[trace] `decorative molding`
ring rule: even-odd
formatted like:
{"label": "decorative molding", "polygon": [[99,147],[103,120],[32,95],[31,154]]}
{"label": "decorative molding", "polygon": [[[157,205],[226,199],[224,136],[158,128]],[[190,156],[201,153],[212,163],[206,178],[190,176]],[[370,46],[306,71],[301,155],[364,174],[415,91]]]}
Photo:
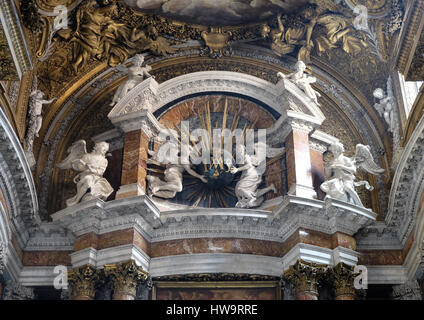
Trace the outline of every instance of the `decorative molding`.
{"label": "decorative molding", "polygon": [[3,26],[3,30],[5,34],[9,44],[9,48],[12,54],[16,69],[18,73],[19,79],[21,79],[24,73],[29,70],[33,68],[30,54],[27,47],[24,34],[21,26],[20,21],[15,4],[13,0],[4,0],[0,2],[0,20]]}
{"label": "decorative molding", "polygon": [[393,290],[392,295],[394,300],[422,300],[422,296],[421,289],[417,280],[413,280],[411,281],[407,281],[406,283],[398,285],[393,286]]}
{"label": "decorative molding", "polygon": [[32,288],[29,288],[24,286],[19,283],[10,281],[9,280],[4,288],[3,296],[3,300],[33,300],[34,298],[34,292]]}
{"label": "decorative molding", "polygon": [[321,201],[293,196],[286,196],[282,198],[282,202],[272,211],[232,208],[177,210],[165,212],[160,212],[147,196],[132,197],[106,202],[95,200],[79,204],[62,210],[52,215],[53,222],[69,230],[76,236],[92,232],[99,234],[135,227],[149,242],[154,242],[186,238],[213,237],[237,237],[284,242],[299,228],[311,229],[329,234],[340,232],[350,235],[355,234],[359,229],[375,220],[376,214],[369,210],[336,200]]}
{"label": "decorative molding", "polygon": [[39,227],[34,229],[35,230],[30,230],[30,235],[27,243],[24,249],[26,251],[72,251],[74,243],[75,238],[69,231],[62,228],[54,223],[42,222]]}
{"label": "decorative molding", "polygon": [[8,215],[11,221],[11,229],[17,240],[20,247],[23,248],[28,240],[30,230],[40,224],[41,220],[38,214],[38,201],[32,174],[23,149],[18,138],[11,127],[6,116],[0,108],[0,187],[5,198]]}
{"label": "decorative molding", "polygon": [[[158,85],[154,79],[149,78],[138,85],[117,103],[108,116],[114,124],[121,127],[126,131],[130,130],[128,128],[124,129],[124,126],[129,126],[133,130],[140,125],[139,119],[140,115],[140,111],[147,110],[147,115],[161,109],[164,106],[183,97],[198,93],[217,92],[231,92],[244,95],[262,101],[275,111],[279,113],[283,120],[289,117],[295,119],[293,126],[299,124],[301,128],[305,128],[306,123],[310,131],[324,120],[324,116],[317,105],[310,100],[295,84],[288,82],[282,89],[280,85],[276,85],[250,75],[236,72],[222,71],[204,71],[202,72],[196,72],[176,77]],[[289,96],[311,114],[307,114],[291,111],[287,101]],[[130,126],[129,122],[138,122]],[[147,108],[143,105],[148,101]],[[146,97],[146,92],[148,92],[148,100]]]}
{"label": "decorative molding", "polygon": [[246,254],[214,253],[212,254],[189,254],[152,258],[150,264],[149,273],[153,278],[179,274],[208,273],[233,273],[237,265],[237,274],[254,274],[263,275],[280,276],[282,272],[281,258]]}
{"label": "decorative molding", "polygon": [[84,265],[89,264],[97,268],[100,268],[107,264],[112,264],[116,263],[130,260],[134,260],[137,264],[141,266],[147,271],[149,266],[150,261],[150,257],[144,252],[136,246],[131,244],[114,247],[108,248],[100,250],[97,250],[91,247],[70,254],[73,267],[79,267]]}

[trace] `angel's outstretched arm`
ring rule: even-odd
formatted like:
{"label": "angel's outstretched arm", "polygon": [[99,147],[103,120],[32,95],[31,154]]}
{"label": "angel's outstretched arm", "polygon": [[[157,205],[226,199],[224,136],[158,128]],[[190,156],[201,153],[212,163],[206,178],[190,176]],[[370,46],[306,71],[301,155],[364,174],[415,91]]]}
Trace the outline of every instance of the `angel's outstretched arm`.
{"label": "angel's outstretched arm", "polygon": [[44,104],[49,104],[56,100],[57,100],[57,98],[53,98],[50,100],[41,100],[41,103]]}
{"label": "angel's outstretched arm", "polygon": [[182,166],[184,167],[184,169],[191,175],[195,177],[200,179],[202,182],[207,183],[207,179],[203,176],[199,174],[192,169],[191,169],[190,165],[186,164]]}

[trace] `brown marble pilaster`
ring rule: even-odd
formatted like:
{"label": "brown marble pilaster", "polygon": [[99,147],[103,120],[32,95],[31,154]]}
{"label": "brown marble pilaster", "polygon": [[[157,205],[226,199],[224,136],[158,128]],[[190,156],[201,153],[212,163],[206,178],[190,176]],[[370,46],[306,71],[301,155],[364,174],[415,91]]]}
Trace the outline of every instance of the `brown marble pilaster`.
{"label": "brown marble pilaster", "polygon": [[314,189],[312,177],[312,171],[309,141],[308,130],[300,128],[294,127],[286,139],[286,149],[287,177],[289,190],[289,194],[295,195],[308,198],[312,198],[316,197],[316,193]]}
{"label": "brown marble pilaster", "polygon": [[332,283],[333,288],[334,292],[334,296],[335,300],[355,300],[355,294],[354,281],[355,275],[353,266],[349,266],[341,262],[331,269],[328,270],[327,276],[330,283]]}
{"label": "brown marble pilaster", "polygon": [[323,155],[324,150],[320,150],[316,144],[317,143],[313,143],[310,150],[311,164],[311,170],[313,186],[317,194],[317,199],[323,200],[325,196],[325,192],[320,189],[320,185],[324,182],[325,178],[324,166]]}
{"label": "brown marble pilaster", "polygon": [[104,270],[106,276],[110,278],[114,289],[113,300],[134,300],[136,295],[136,289],[138,284],[146,280],[148,274],[141,266],[137,266],[133,260],[131,260],[126,262],[113,264],[109,265],[105,265]]}
{"label": "brown marble pilaster", "polygon": [[146,174],[147,165],[146,163],[149,139],[142,129],[138,129],[125,133],[125,139],[123,159],[122,167],[121,184],[120,190],[116,193],[116,199],[132,197],[144,194],[146,187]]}
{"label": "brown marble pilaster", "polygon": [[284,277],[294,285],[296,292],[296,300],[318,300],[318,282],[319,280],[325,272],[327,266],[298,260],[295,264],[288,269],[284,274]]}
{"label": "brown marble pilaster", "polygon": [[68,272],[68,281],[71,287],[72,295],[72,300],[93,300],[95,295],[95,285],[100,281],[99,271],[90,265],[86,265],[81,267],[73,269]]}

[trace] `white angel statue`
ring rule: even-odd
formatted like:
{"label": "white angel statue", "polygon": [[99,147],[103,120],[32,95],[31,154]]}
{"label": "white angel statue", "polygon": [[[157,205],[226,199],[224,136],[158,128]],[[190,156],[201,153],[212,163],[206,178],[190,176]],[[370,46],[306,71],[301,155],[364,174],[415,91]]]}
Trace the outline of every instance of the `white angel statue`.
{"label": "white angel statue", "polygon": [[319,105],[318,99],[321,95],[317,91],[312,88],[310,84],[316,82],[316,78],[313,76],[309,76],[305,74],[306,66],[303,61],[298,61],[295,65],[295,72],[286,75],[280,72],[277,73],[278,78],[287,79],[291,81],[297,85],[312,101]]}
{"label": "white angel statue", "polygon": [[381,118],[383,117],[389,128],[389,132],[393,132],[395,125],[395,118],[394,111],[395,113],[396,103],[395,98],[393,95],[391,77],[387,81],[387,94],[384,93],[383,89],[379,88],[375,89],[372,95],[380,101],[376,103],[375,102],[374,107],[378,112]]}
{"label": "white angel statue", "polygon": [[[260,160],[257,155],[249,155],[246,151],[246,147],[242,144],[237,146],[237,154],[238,152],[237,160],[241,156],[244,161],[244,165],[240,167],[231,167],[230,171],[233,175],[241,171],[242,173],[240,178],[235,187],[235,193],[238,200],[236,204],[236,208],[251,208],[260,206],[263,203],[265,194],[270,191],[277,192],[277,190],[274,184],[271,185],[262,189],[257,189],[262,182],[262,176],[264,172],[264,167],[266,164],[266,159]],[[284,148],[272,148],[264,145],[265,149],[266,157],[273,157],[283,152]],[[256,150],[260,150],[261,148],[258,142],[255,146]]]}
{"label": "white angel statue", "polygon": [[342,143],[336,142],[329,147],[329,150],[333,153],[334,158],[327,169],[329,169],[330,178],[321,184],[320,189],[327,193],[326,197],[332,198],[348,202],[358,206],[364,207],[354,187],[357,186],[365,185],[366,189],[371,191],[374,188],[366,181],[355,182],[355,174],[357,169],[360,168],[371,174],[379,174],[384,172],[384,169],[380,168],[374,161],[373,157],[370,151],[370,146],[359,144],[356,145],[356,152],[354,157],[347,157],[343,155],[344,151],[344,147]]}
{"label": "white angel statue", "polygon": [[44,94],[41,90],[35,90],[30,94],[29,101],[29,114],[30,118],[29,121],[29,125],[25,141],[25,147],[27,151],[31,152],[33,147],[33,143],[36,136],[37,137],[42,125],[42,110],[43,104],[50,104],[58,98],[54,98],[50,100],[43,100]]}
{"label": "white angel statue", "polygon": [[[183,191],[183,172],[187,171],[190,175],[200,179],[203,183],[207,183],[207,179],[193,170],[189,164],[182,164],[179,156],[178,155],[179,146],[176,140],[171,139],[162,144],[157,151],[148,150],[149,155],[151,155],[154,162],[156,162],[166,166],[164,173],[164,180],[161,180],[159,177],[151,175],[147,175],[146,179],[149,181],[149,190],[148,192],[149,196],[153,196],[170,199],[175,197],[176,193]],[[160,132],[169,132],[168,136],[173,133],[174,138],[176,134],[172,129],[165,129]],[[161,134],[156,138],[161,142],[165,142],[160,140]],[[189,152],[193,152],[191,148]]]}
{"label": "white angel statue", "polygon": [[106,157],[110,145],[106,142],[97,142],[94,147],[92,153],[87,153],[85,140],[77,140],[68,150],[68,157],[58,164],[56,165],[61,169],[72,169],[80,172],[73,180],[77,187],[77,192],[75,196],[66,200],[67,207],[73,206],[81,201],[86,201],[98,198],[104,200],[114,191],[109,183],[103,176],[108,164]]}
{"label": "white angel statue", "polygon": [[144,56],[140,54],[136,54],[132,59],[132,66],[128,68],[123,65],[123,64],[116,67],[117,70],[124,72],[128,74],[128,78],[125,83],[119,86],[109,106],[113,106],[129,92],[129,91],[142,82],[147,78],[152,77],[149,73],[152,69],[149,65],[142,66],[144,62]]}

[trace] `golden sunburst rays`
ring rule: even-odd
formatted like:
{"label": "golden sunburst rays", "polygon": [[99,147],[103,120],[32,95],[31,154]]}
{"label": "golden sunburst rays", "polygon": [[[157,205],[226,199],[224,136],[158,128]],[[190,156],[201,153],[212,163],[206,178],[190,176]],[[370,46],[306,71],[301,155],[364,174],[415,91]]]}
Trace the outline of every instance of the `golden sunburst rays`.
{"label": "golden sunburst rays", "polygon": [[[183,173],[184,183],[184,191],[174,201],[190,204],[194,208],[199,206],[210,207],[228,207],[236,201],[234,184],[241,178],[232,177],[230,182],[221,183],[220,178],[229,172],[231,166],[225,164],[225,149],[235,159],[236,155],[235,144],[246,143],[250,129],[255,129],[257,123],[260,119],[259,114],[254,120],[250,122],[240,115],[244,112],[242,99],[233,99],[230,104],[227,96],[218,99],[214,98],[206,100],[202,106],[193,100],[188,101],[176,116],[182,119],[191,119],[201,125],[202,135],[198,137],[191,135],[193,128],[187,126],[187,122],[182,121],[178,124],[173,123],[171,133],[180,145],[188,141],[193,152],[199,156],[209,155],[210,162],[202,161],[201,170],[198,165],[196,170],[203,171],[209,182],[205,183],[187,173]],[[282,153],[266,162],[270,164],[281,159]],[[164,166],[150,158],[147,162],[157,166]],[[221,129],[221,136],[214,137],[214,129]],[[163,174],[164,170],[147,169],[158,174]],[[227,134],[230,139],[227,146]],[[214,147],[219,149],[213,153]],[[221,113],[222,117],[215,115]],[[231,150],[226,149],[230,146]],[[217,184],[213,185],[217,180]]]}

